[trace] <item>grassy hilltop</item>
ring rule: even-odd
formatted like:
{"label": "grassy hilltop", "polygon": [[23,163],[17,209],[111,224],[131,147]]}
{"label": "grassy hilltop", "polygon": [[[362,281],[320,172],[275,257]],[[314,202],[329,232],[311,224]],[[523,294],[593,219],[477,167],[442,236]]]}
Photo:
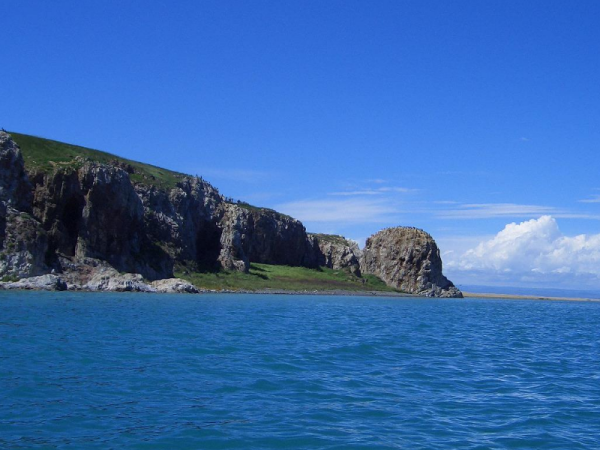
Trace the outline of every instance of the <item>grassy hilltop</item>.
{"label": "grassy hilltop", "polygon": [[30,173],[35,172],[45,173],[51,171],[56,167],[76,167],[82,163],[75,160],[79,157],[106,164],[114,164],[115,162],[124,166],[129,166],[134,170],[130,175],[131,181],[164,188],[172,188],[187,175],[131,160],[129,160],[106,152],[19,133],[10,132],[14,140],[21,148],[26,167]]}
{"label": "grassy hilltop", "polygon": [[[212,272],[200,272],[189,266],[177,265],[175,275],[191,282],[200,288],[210,289],[247,290],[282,289],[294,291],[337,290],[359,291],[360,290],[398,292],[373,275],[356,276],[345,270],[334,270],[326,268],[315,269],[252,263],[248,273],[226,271]],[[20,146],[28,173],[48,173],[59,167],[71,167],[76,168],[83,164],[82,158],[106,164],[118,165],[128,171],[132,182],[139,183],[163,189],[172,189],[188,175],[127,159],[106,152],[19,133],[10,132],[15,142]],[[336,243],[342,243],[346,240],[340,236],[316,234],[320,240]],[[239,202],[240,207],[253,211],[267,209]]]}

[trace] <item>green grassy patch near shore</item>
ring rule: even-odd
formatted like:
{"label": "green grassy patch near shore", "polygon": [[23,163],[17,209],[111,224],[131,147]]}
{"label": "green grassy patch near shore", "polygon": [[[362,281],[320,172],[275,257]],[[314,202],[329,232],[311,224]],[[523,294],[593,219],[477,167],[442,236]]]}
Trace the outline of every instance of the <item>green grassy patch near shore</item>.
{"label": "green grassy patch near shore", "polygon": [[327,268],[311,269],[300,267],[260,264],[252,263],[248,273],[224,271],[211,273],[193,272],[180,265],[176,269],[175,276],[187,280],[199,288],[221,290],[244,290],[255,291],[267,289],[277,289],[293,291],[335,290],[400,292],[395,289],[389,287],[380,279],[372,275],[365,275],[361,278],[343,270],[334,270]]}
{"label": "green grassy patch near shore", "polygon": [[9,132],[20,148],[25,162],[26,169],[31,173],[38,172],[46,173],[60,167],[71,167],[76,168],[81,164],[74,159],[79,156],[99,163],[110,164],[117,162],[126,166],[130,166],[133,171],[130,175],[131,181],[163,188],[172,188],[186,176],[180,173],[123,158],[106,152],[19,133]]}

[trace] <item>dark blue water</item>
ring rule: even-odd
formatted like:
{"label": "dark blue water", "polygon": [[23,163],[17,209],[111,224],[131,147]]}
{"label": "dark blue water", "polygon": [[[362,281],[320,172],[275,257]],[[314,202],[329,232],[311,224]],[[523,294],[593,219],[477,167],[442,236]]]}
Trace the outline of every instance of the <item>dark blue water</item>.
{"label": "dark blue water", "polygon": [[25,293],[0,293],[0,448],[196,449],[600,449],[600,303],[527,301],[404,299],[302,296],[101,294]]}

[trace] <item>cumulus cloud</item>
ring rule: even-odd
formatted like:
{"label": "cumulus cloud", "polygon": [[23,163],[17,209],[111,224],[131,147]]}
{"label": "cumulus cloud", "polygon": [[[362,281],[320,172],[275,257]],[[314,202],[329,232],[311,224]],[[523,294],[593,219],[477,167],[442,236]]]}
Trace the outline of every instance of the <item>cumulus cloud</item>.
{"label": "cumulus cloud", "polygon": [[539,218],[519,223],[511,223],[489,240],[484,241],[461,255],[448,254],[451,259],[446,265],[453,272],[468,272],[500,280],[525,281],[535,281],[554,280],[568,285],[568,281],[580,281],[584,279],[597,285],[600,281],[600,234],[592,235],[564,236],[560,230],[556,221],[553,217],[546,215]]}

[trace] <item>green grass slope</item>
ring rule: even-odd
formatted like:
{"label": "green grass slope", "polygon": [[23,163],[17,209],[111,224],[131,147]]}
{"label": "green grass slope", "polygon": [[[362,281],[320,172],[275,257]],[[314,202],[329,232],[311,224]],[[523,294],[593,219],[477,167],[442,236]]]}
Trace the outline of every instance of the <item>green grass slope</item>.
{"label": "green grass slope", "polygon": [[[129,176],[134,183],[139,183],[164,189],[171,189],[181,180],[189,175],[147,164],[123,158],[110,153],[70,144],[15,132],[8,131],[21,149],[27,170],[31,173],[41,172],[48,173],[58,167],[72,167],[76,168],[82,163],[75,160],[79,157],[104,164],[112,164],[117,163],[130,166],[134,171]],[[288,216],[268,208],[255,206],[239,200],[237,205],[250,211],[268,211],[284,217]],[[224,201],[233,202],[232,198]]]}
{"label": "green grass slope", "polygon": [[297,267],[261,264],[253,263],[250,267],[249,273],[234,272],[200,273],[191,271],[182,266],[177,267],[175,275],[192,283],[199,288],[221,290],[251,290],[278,289],[294,291],[333,290],[399,292],[398,290],[389,287],[380,279],[372,275],[365,275],[361,278],[343,270],[333,270],[328,268],[312,269]]}
{"label": "green grass slope", "polygon": [[117,162],[132,167],[134,172],[130,174],[131,181],[164,188],[170,188],[175,187],[176,183],[187,175],[151,165],[129,160],[106,152],[19,133],[9,132],[21,149],[27,170],[31,173],[38,172],[48,173],[57,167],[77,167],[78,163],[74,158],[79,157],[106,164]]}

